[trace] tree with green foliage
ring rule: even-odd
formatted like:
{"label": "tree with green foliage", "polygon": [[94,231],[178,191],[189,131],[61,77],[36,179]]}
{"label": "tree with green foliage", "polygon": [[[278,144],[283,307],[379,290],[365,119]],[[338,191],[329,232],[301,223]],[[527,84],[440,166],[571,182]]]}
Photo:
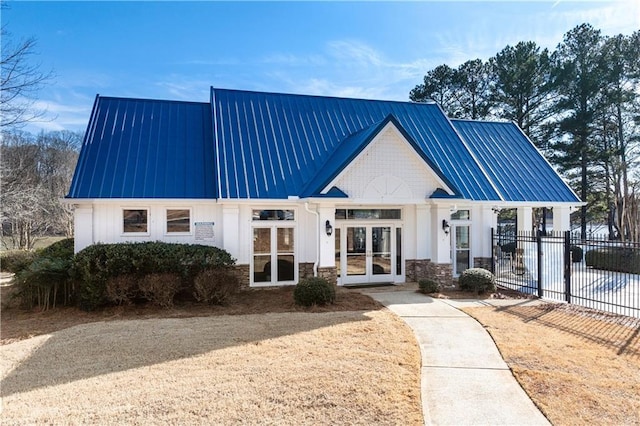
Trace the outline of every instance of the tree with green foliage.
{"label": "tree with green foliage", "polygon": [[[596,118],[603,103],[602,94],[602,82],[604,77],[602,46],[604,40],[600,32],[587,24],[583,24],[568,32],[552,56],[556,86],[558,95],[553,105],[553,110],[556,116],[557,132],[553,145],[555,162],[565,172],[577,171],[578,181],[576,186],[583,202],[588,200],[590,180],[590,170],[594,165],[597,152],[594,136]],[[580,229],[583,237],[587,236],[587,205],[581,207],[580,218]]]}
{"label": "tree with green foliage", "polygon": [[547,49],[542,50],[533,42],[521,42],[513,46],[507,46],[493,57],[489,61],[492,76],[491,99],[496,115],[502,118],[514,121],[534,143],[538,147],[545,150],[549,148],[544,133],[544,124],[551,116],[550,102],[554,95],[554,89],[552,84],[550,56]]}
{"label": "tree with green foliage", "polygon": [[434,101],[440,105],[448,116],[455,118],[478,119],[487,117],[490,113],[489,92],[488,65],[478,59],[465,62],[455,69],[443,64],[436,67],[425,75],[423,83],[418,85],[412,89],[409,96],[412,101],[417,102]]}
{"label": "tree with green foliage", "polygon": [[459,114],[459,107],[456,92],[457,89],[454,83],[456,70],[446,65],[439,65],[425,75],[423,83],[418,85],[411,91],[409,97],[411,101],[418,102],[435,101],[441,106],[448,115],[454,117]]}
{"label": "tree with green foliage", "polygon": [[458,118],[465,118],[474,120],[486,118],[490,115],[491,106],[490,101],[490,93],[489,89],[490,85],[489,70],[488,64],[479,59],[467,61],[459,66],[455,74],[455,84],[457,88],[457,98],[461,109],[461,113]]}

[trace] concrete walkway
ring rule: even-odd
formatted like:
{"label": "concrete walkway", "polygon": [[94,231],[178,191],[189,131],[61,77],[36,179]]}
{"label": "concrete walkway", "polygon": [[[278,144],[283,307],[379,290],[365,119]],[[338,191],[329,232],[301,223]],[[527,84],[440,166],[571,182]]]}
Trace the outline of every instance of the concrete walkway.
{"label": "concrete walkway", "polygon": [[413,330],[420,345],[422,357],[421,384],[422,403],[426,425],[549,425],[548,421],[532,402],[517,382],[498,351],[491,337],[479,323],[455,307],[467,304],[478,306],[482,301],[456,301],[435,299],[413,291],[369,291],[362,292],[382,303],[406,322]]}

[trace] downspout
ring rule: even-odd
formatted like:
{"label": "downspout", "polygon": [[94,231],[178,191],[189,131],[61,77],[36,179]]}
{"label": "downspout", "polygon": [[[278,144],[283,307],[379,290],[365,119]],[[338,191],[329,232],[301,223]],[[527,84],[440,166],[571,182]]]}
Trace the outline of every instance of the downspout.
{"label": "downspout", "polygon": [[304,207],[305,205],[305,210],[310,213],[315,215],[317,219],[317,238],[318,242],[317,247],[317,253],[315,262],[313,266],[313,269],[314,277],[317,277],[318,275],[317,271],[318,269],[320,253],[320,230],[320,219],[319,214],[317,211],[313,211],[309,209],[308,202],[305,202]]}

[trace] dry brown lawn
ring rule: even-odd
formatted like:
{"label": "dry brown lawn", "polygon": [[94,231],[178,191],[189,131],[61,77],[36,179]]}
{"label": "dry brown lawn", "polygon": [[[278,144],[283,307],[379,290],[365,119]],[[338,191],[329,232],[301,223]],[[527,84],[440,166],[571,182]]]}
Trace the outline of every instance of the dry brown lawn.
{"label": "dry brown lawn", "polygon": [[563,304],[546,304],[538,306],[522,306],[469,308],[464,310],[485,326],[495,341],[503,357],[524,389],[553,425],[583,425],[587,424],[628,425],[640,425],[640,321]]}
{"label": "dry brown lawn", "polygon": [[41,313],[27,313],[12,309],[3,311],[0,353],[2,409],[1,424],[124,424],[383,424],[419,425],[423,422],[420,401],[420,358],[419,349],[411,330],[399,319],[362,294],[340,291],[337,304],[329,308],[301,309],[292,304],[291,288],[248,292],[243,300],[222,308],[184,305],[165,312],[143,307],[112,308],[98,313],[83,313],[74,309],[57,309]]}
{"label": "dry brown lawn", "polygon": [[[420,355],[414,336],[404,323],[368,297],[352,290],[339,289],[336,306],[308,309],[297,308],[292,300],[292,288],[249,291],[240,295],[223,308],[184,303],[166,311],[148,306],[113,307],[89,314],[72,308],[35,312],[3,308],[0,347],[1,394],[3,398],[2,424],[60,423],[83,424],[236,423],[259,424],[422,424],[419,387]],[[521,385],[554,425],[611,424],[640,425],[640,321],[560,304],[471,308],[465,310],[487,328]],[[476,296],[453,291],[436,296],[445,298],[467,298]],[[492,298],[518,298],[517,294],[502,292]]]}

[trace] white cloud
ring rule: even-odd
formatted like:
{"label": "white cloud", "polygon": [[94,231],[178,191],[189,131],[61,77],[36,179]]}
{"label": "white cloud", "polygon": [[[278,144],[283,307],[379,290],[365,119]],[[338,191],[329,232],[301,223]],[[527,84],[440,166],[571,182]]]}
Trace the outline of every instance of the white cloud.
{"label": "white cloud", "polygon": [[[407,100],[410,88],[419,83],[427,70],[436,65],[433,61],[423,58],[396,62],[389,58],[381,51],[362,41],[345,39],[327,42],[322,52],[299,57],[292,54],[280,54],[271,57],[278,68],[269,71],[266,75],[276,82],[275,87],[284,87],[282,91],[317,95],[374,99]],[[273,85],[269,90],[274,90]]]}
{"label": "white cloud", "polygon": [[205,102],[209,101],[209,89],[212,84],[211,81],[200,79],[195,79],[190,77],[173,74],[161,81],[156,82],[155,85],[170,95],[165,98],[176,100],[180,100],[200,102]]}

